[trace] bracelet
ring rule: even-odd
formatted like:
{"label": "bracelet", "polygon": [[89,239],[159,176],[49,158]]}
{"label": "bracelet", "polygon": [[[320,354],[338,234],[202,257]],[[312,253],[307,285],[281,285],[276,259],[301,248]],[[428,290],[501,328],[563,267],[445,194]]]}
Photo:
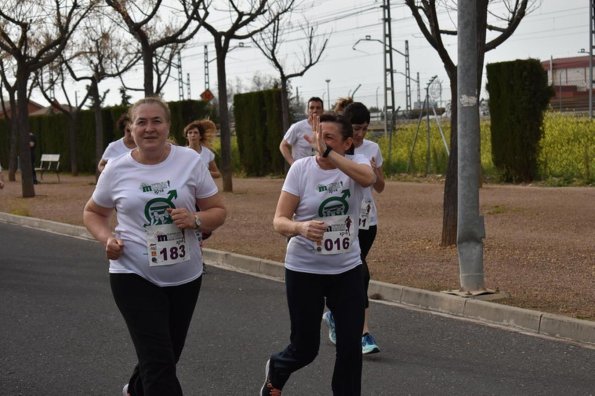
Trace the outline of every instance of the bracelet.
{"label": "bracelet", "polygon": [[329,146],[327,146],[327,147],[323,154],[322,155],[323,158],[327,158],[329,154],[332,150],[333,149]]}

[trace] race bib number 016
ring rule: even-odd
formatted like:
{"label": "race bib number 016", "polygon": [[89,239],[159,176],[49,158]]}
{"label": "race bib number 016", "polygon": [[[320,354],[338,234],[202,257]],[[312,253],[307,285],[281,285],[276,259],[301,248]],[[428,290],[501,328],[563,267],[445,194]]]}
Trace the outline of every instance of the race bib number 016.
{"label": "race bib number 016", "polygon": [[350,251],[352,244],[352,238],[354,226],[352,217],[348,215],[342,215],[340,216],[331,216],[317,219],[326,223],[327,228],[320,243],[316,245],[316,253],[323,255],[329,255],[342,254]]}
{"label": "race bib number 016", "polygon": [[149,262],[149,266],[158,266],[178,264],[189,260],[190,256],[187,248],[183,230],[181,230],[173,224],[166,224],[162,225],[146,226],[147,238],[147,243]]}

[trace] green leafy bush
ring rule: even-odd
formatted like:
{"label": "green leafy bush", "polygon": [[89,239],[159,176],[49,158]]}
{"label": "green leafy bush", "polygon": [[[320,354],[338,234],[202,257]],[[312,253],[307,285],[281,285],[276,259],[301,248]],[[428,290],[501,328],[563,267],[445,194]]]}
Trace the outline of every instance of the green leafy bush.
{"label": "green leafy bush", "polygon": [[550,184],[562,185],[569,184],[593,184],[595,180],[595,124],[586,117],[567,115],[549,111],[544,118],[544,127],[545,133],[541,143],[541,153],[539,159],[541,177]]}
{"label": "green leafy bush", "polygon": [[[538,173],[542,182],[551,185],[595,185],[595,124],[586,117],[547,111],[544,116],[543,135],[540,144],[540,153],[538,159]],[[397,130],[392,139],[392,160],[389,164],[388,137],[369,134],[366,138],[376,141],[380,145],[384,160],[384,171],[388,176],[406,173],[412,145],[417,132],[417,140],[412,156],[410,174],[425,174],[427,142],[427,127],[423,123],[417,131],[417,123],[397,124]],[[483,177],[489,179],[500,180],[500,174],[492,162],[492,151],[490,133],[490,119],[482,119],[480,126],[481,163]],[[432,121],[430,131],[431,159],[430,174],[444,174],[447,164],[447,158],[442,140],[435,122]],[[447,143],[450,139],[450,124],[444,119],[441,123]]]}
{"label": "green leafy bush", "polygon": [[[383,135],[376,138],[370,136],[366,138],[377,141],[380,146],[385,163],[384,170],[389,175],[404,173],[425,174],[426,170],[428,139],[428,129],[425,120],[418,126],[418,122],[408,122],[397,125],[397,130],[392,139],[392,152],[389,159],[389,138]],[[430,160],[428,168],[428,174],[445,174],[448,161],[448,157],[437,121],[431,120],[429,136],[430,144]],[[489,121],[481,121],[481,162],[484,172],[494,172],[494,167],[491,158],[491,145],[489,131]],[[446,118],[438,121],[444,134],[444,140],[448,143],[450,139],[450,124]]]}

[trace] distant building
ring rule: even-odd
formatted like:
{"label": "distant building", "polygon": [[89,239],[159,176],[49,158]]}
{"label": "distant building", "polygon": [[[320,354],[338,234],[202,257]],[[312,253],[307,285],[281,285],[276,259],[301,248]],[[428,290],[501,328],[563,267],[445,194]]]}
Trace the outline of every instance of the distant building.
{"label": "distant building", "polygon": [[[28,105],[28,114],[30,115],[43,109],[44,109],[44,106],[31,100],[29,100]],[[5,108],[7,113],[10,114],[10,108],[11,108],[9,99],[8,98],[4,98],[4,102]],[[2,119],[6,118],[4,113],[4,109],[0,104],[0,119]]]}
{"label": "distant building", "polygon": [[[548,83],[553,86],[556,95],[551,99],[550,104],[554,110],[569,111],[587,112],[589,107],[589,55],[563,58],[553,58],[549,60],[540,62],[548,74]],[[595,66],[595,57],[593,57],[593,63]]]}
{"label": "distant building", "polygon": [[[61,113],[60,108],[64,109],[70,112],[75,111],[76,109],[66,104],[55,103],[49,106],[43,106],[29,99],[28,108],[28,112],[29,116],[37,116]],[[10,103],[8,99],[3,99],[6,107],[6,112],[10,115]],[[4,113],[1,104],[0,106],[0,119],[6,118]]]}

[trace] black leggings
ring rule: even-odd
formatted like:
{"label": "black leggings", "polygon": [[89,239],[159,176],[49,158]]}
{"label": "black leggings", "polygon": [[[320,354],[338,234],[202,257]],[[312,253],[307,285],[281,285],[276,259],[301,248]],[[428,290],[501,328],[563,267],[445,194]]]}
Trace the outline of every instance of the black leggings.
{"label": "black leggings", "polygon": [[180,358],[201,286],[202,277],[183,285],[168,287],[160,287],[135,274],[110,274],[110,283],[115,301],[125,320],[136,351],[138,362],[129,381],[128,392],[133,396],[157,396],[162,395],[175,396],[182,395],[182,389],[176,375],[176,364]]}
{"label": "black leggings", "polygon": [[367,256],[374,242],[376,236],[377,230],[377,226],[373,225],[367,230],[359,229],[358,235],[361,252],[362,268],[363,282],[365,293],[365,308],[369,308],[368,290],[370,279],[370,274],[366,259]]}
{"label": "black leggings", "polygon": [[282,388],[292,373],[312,362],[317,355],[320,343],[321,318],[326,300],[327,304],[332,311],[336,327],[336,356],[332,382],[333,395],[356,396],[361,394],[361,377],[362,367],[361,336],[364,320],[364,311],[361,266],[357,266],[349,271],[335,275],[322,275],[285,270],[285,280],[291,325],[290,344],[282,351],[271,356],[272,382],[275,387]]}

